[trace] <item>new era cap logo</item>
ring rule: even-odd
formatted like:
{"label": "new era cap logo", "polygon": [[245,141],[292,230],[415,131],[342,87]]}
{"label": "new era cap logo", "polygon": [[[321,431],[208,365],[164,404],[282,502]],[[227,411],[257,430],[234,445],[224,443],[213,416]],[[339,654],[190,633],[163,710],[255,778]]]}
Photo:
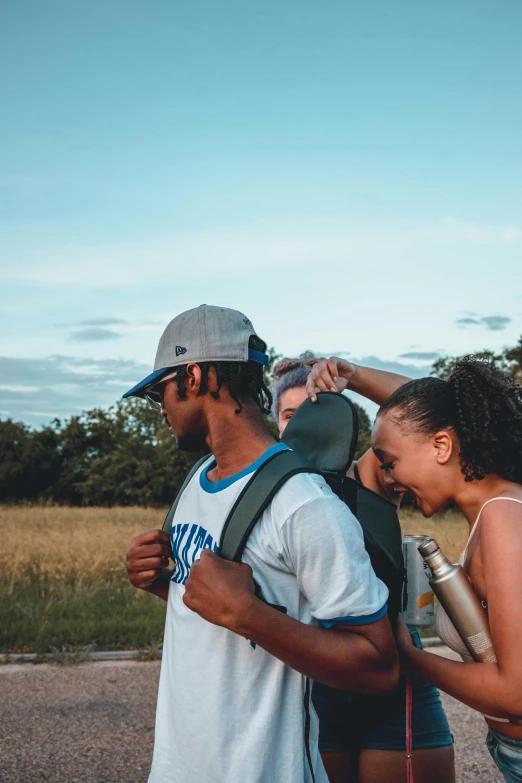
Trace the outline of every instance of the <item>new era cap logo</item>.
{"label": "new era cap logo", "polygon": [[181,355],[184,355],[187,351],[188,350],[184,347],[180,346],[176,346],[175,350],[176,356],[177,357]]}

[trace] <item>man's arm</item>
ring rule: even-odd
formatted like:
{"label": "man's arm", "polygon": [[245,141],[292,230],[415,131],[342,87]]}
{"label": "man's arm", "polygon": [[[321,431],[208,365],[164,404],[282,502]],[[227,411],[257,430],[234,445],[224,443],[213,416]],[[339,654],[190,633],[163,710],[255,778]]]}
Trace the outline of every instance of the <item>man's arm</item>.
{"label": "man's arm", "polygon": [[169,584],[172,571],[168,566],[170,556],[172,558],[172,553],[169,535],[163,531],[153,529],[133,538],[126,556],[126,566],[129,579],[134,586],[156,595],[166,601],[168,600]]}
{"label": "man's arm", "polygon": [[223,627],[247,638],[302,674],[336,688],[376,693],[389,692],[397,687],[399,676],[398,656],[392,632],[386,616],[371,624],[330,629],[306,625],[274,609],[255,596],[252,570],[247,564],[224,561],[208,550],[204,550],[200,559],[193,564],[189,578],[185,584],[184,603],[207,621]]}
{"label": "man's arm", "polygon": [[372,693],[392,692],[398,686],[399,674],[398,655],[387,616],[369,625],[353,626],[340,626],[330,629],[306,625],[276,610],[259,600],[254,598],[236,618],[236,632],[259,644],[264,649],[296,670],[313,679],[335,688]]}

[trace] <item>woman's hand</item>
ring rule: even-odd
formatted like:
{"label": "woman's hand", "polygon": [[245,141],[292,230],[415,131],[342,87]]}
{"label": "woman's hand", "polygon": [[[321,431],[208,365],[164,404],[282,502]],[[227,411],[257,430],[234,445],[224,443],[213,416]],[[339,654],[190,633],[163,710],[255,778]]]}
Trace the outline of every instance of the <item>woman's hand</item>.
{"label": "woman's hand", "polygon": [[306,388],[308,395],[313,402],[317,401],[317,392],[342,392],[349,387],[356,373],[356,366],[350,362],[337,357],[331,357],[327,360],[320,360],[313,365],[312,370],[307,380]]}

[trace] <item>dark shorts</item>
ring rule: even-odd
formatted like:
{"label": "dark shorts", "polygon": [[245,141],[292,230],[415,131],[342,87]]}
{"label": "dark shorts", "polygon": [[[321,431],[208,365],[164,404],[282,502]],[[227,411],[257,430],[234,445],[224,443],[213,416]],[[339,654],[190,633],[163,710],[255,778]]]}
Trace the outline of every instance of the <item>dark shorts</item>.
{"label": "dark shorts", "polygon": [[[312,694],[313,703],[319,718],[319,748],[322,753],[352,751],[356,748],[387,750],[405,750],[406,721],[405,710],[405,695],[406,679],[402,678],[399,688],[392,694],[384,696],[363,695],[334,689],[319,683],[314,683]],[[438,690],[425,681],[411,676],[412,688],[412,749],[434,748],[454,744],[445,712],[441,703]],[[416,629],[411,629],[416,647],[422,648],[420,637]]]}
{"label": "dark shorts", "polygon": [[522,742],[508,738],[489,728],[486,743],[489,751],[493,759],[503,776],[506,783],[520,783],[522,780]]}

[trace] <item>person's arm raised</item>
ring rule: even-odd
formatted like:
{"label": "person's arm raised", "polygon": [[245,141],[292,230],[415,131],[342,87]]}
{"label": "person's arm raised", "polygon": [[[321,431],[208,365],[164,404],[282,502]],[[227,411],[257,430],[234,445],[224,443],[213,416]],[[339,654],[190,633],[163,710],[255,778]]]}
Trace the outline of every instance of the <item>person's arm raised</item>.
{"label": "person's arm raised", "polygon": [[306,625],[269,606],[255,596],[252,570],[248,564],[225,561],[208,550],[203,550],[201,558],[192,565],[190,576],[185,585],[184,603],[208,622],[221,626],[248,639],[291,667],[310,678],[340,689],[377,693],[390,692],[397,687],[399,675],[398,657],[392,632],[386,615],[372,624],[329,629]]}
{"label": "person's arm raised", "polygon": [[312,400],[316,402],[318,392],[336,391],[340,392],[349,389],[380,405],[398,388],[412,379],[405,376],[380,370],[373,369],[352,363],[338,357],[331,357],[327,360],[320,360],[314,364],[307,381],[307,393]]}
{"label": "person's arm raised", "polygon": [[172,553],[169,535],[161,530],[153,529],[133,538],[126,556],[126,564],[129,581],[136,587],[156,595],[166,601],[168,600],[169,584],[172,570],[168,568],[169,557],[172,557]]}

